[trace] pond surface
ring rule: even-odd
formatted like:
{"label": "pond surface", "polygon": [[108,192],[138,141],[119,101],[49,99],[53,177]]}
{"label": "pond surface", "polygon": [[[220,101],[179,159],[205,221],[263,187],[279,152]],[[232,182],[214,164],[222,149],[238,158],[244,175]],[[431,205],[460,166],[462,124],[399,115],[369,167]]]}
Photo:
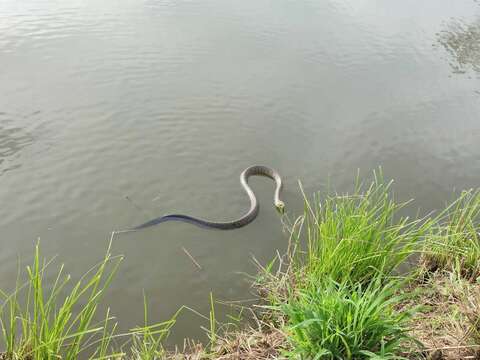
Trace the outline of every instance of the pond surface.
{"label": "pond surface", "polygon": [[[172,211],[221,220],[239,217],[249,204],[237,181],[241,170],[254,163],[276,167],[286,180],[284,196],[290,213],[298,214],[302,209],[297,181],[301,179],[308,194],[331,182],[339,191],[349,189],[358,168],[364,174],[381,165],[387,177],[395,179],[395,192],[402,201],[415,197],[417,206],[428,211],[442,206],[456,189],[480,186],[480,3],[473,1],[312,1],[218,0],[196,1],[127,0],[1,0],[0,13],[0,286],[7,289],[14,283],[19,256],[23,263],[30,261],[38,237],[45,257],[57,256],[75,276],[83,273],[103,256],[111,230],[128,227]],[[167,320],[182,303],[208,315],[210,291],[218,300],[242,300],[252,298],[244,273],[255,273],[252,254],[262,263],[284,249],[287,241],[272,204],[272,182],[257,177],[251,181],[261,204],[260,216],[250,226],[232,232],[210,231],[173,221],[138,233],[118,235],[113,244],[113,252],[126,257],[106,298],[123,329],[139,324],[142,318],[142,290],[149,299],[151,321]],[[175,330],[172,342],[187,336],[198,337],[205,322],[192,314],[184,314]],[[181,248],[185,248],[203,268],[200,272]]]}

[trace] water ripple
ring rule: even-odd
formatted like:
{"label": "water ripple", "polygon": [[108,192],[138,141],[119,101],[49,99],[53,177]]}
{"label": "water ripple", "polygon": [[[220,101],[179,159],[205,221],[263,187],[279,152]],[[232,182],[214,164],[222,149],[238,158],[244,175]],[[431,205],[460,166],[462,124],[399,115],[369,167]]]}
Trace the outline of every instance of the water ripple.
{"label": "water ripple", "polygon": [[[373,2],[358,0],[294,1],[248,0],[233,2],[218,0],[195,1],[171,0],[1,0],[0,5],[0,175],[1,283],[7,282],[18,253],[24,258],[31,256],[32,242],[40,236],[47,256],[60,253],[62,261],[78,269],[88,268],[103,252],[109,231],[135,224],[170,211],[181,211],[216,219],[236,218],[249,204],[237,181],[241,170],[254,162],[275,166],[286,179],[285,196],[291,213],[303,211],[296,180],[302,180],[307,191],[315,191],[330,180],[340,188],[348,186],[359,167],[365,172],[382,164],[387,175],[396,179],[400,196],[419,198],[419,206],[430,209],[442,204],[452,188],[478,186],[480,170],[478,81],[467,78],[479,75],[478,50],[479,5],[469,0],[444,0]],[[140,315],[131,310],[142,309],[142,287],[156,302],[151,311],[152,321],[164,321],[184,302],[208,314],[208,292],[213,289],[219,298],[243,298],[248,291],[235,272],[253,272],[246,260],[252,252],[267,259],[286,243],[271,203],[271,182],[265,179],[251,179],[262,208],[259,218],[250,226],[232,233],[206,232],[184,224],[170,224],[115,240],[115,251],[125,253],[128,264],[119,274],[119,279],[106,299],[121,316],[125,327],[135,326]],[[205,270],[200,277],[185,260],[181,245],[199,257]],[[198,335],[198,328],[188,323],[178,325],[179,338]]]}

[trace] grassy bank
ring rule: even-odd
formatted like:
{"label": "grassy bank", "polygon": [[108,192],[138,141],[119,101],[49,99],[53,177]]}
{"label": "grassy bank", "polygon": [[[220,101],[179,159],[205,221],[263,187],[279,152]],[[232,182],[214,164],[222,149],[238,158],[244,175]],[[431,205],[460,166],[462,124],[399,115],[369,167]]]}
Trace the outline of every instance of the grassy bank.
{"label": "grassy bank", "polygon": [[[102,299],[122,259],[107,252],[105,258],[76,282],[65,276],[61,266],[53,286],[46,286],[44,280],[48,265],[42,259],[37,246],[33,265],[27,268],[26,278],[19,277],[16,291],[2,294],[3,302],[0,311],[3,359],[75,359],[79,358],[114,359],[265,359],[285,358],[304,359],[480,359],[480,242],[479,235],[480,193],[473,191],[463,192],[458,199],[434,216],[417,219],[402,217],[402,209],[408,204],[396,202],[389,185],[376,175],[374,181],[366,186],[357,184],[350,194],[318,194],[310,198],[304,195],[304,214],[285,226],[289,236],[288,251],[268,264],[259,264],[259,272],[253,284],[259,296],[258,305],[245,309],[253,319],[242,328],[226,329],[216,322],[213,300],[210,316],[209,344],[186,343],[181,351],[167,351],[162,345],[179,313],[164,323],[149,325],[147,305],[142,325],[123,334],[117,332],[115,320],[108,310],[100,312]],[[410,261],[414,266],[404,267]]]}

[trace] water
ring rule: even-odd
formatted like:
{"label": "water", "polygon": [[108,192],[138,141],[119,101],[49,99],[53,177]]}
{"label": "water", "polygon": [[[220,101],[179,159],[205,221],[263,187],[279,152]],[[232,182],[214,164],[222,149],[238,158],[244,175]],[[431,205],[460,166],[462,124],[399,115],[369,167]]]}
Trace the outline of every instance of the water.
{"label": "water", "polygon": [[[395,191],[400,199],[415,198],[417,206],[427,210],[438,208],[451,198],[452,190],[480,186],[480,3],[473,1],[296,1],[156,1],[4,0],[0,2],[0,224],[1,231],[0,282],[3,289],[13,285],[19,259],[28,263],[38,237],[45,257],[57,256],[77,276],[101,259],[111,230],[132,226],[173,210],[220,220],[237,217],[249,204],[238,183],[238,174],[248,165],[259,163],[276,167],[286,179],[285,198],[289,211],[297,214],[301,209],[297,180],[301,179],[308,194],[330,181],[338,190],[348,189],[358,168],[364,174],[381,165],[387,177],[395,179]],[[124,262],[106,298],[123,329],[139,324],[142,318],[142,290],[148,295],[152,322],[168,319],[182,303],[208,315],[210,291],[219,300],[251,299],[249,285],[242,272],[255,273],[252,255],[263,263],[285,248],[286,240],[271,202],[273,187],[267,179],[252,180],[262,206],[260,216],[251,226],[231,232],[208,231],[180,223],[166,223],[156,228],[115,238],[112,252],[125,255]],[[171,341],[200,336],[205,321],[191,314],[182,316]],[[185,247],[203,268],[200,272],[181,249]]]}

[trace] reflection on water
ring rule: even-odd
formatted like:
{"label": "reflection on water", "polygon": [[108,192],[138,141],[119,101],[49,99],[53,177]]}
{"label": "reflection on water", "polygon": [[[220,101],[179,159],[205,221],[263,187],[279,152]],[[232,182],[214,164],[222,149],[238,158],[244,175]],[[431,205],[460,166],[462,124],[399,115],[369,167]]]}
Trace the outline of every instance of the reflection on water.
{"label": "reflection on water", "polygon": [[5,114],[0,114],[0,175],[6,172],[17,168],[21,166],[21,164],[17,164],[12,161],[17,155],[18,157],[20,151],[27,146],[33,143],[33,139],[32,135],[20,127],[17,127],[3,118]]}
{"label": "reflection on water", "polygon": [[[237,1],[101,0],[0,0],[0,163],[0,288],[15,281],[17,255],[28,260],[37,237],[47,258],[56,254],[74,275],[80,274],[102,257],[110,231],[134,225],[166,213],[183,212],[217,220],[236,218],[249,204],[237,181],[240,171],[257,162],[275,167],[285,177],[285,197],[290,213],[302,211],[297,180],[301,179],[307,194],[317,190],[330,179],[337,190],[349,189],[358,167],[365,173],[381,164],[387,177],[396,179],[396,192],[403,201],[415,197],[420,208],[430,210],[443,205],[453,189],[480,185],[480,103],[475,92],[478,82],[455,74],[439,52],[448,56],[457,72],[479,74],[479,32],[480,6],[470,0],[409,0],[381,2],[355,0],[295,1],[248,0]],[[249,299],[249,285],[239,273],[256,271],[249,260],[252,255],[264,263],[288,244],[272,204],[272,183],[266,179],[251,179],[261,207],[259,218],[249,226],[229,233],[202,230],[185,224],[171,223],[133,234],[123,234],[114,240],[113,251],[125,255],[125,261],[105,299],[126,329],[136,326],[143,315],[142,290],[149,296],[152,322],[166,320],[183,304],[208,315],[210,290],[217,299]],[[180,320],[172,341],[201,334],[198,317]],[[203,266],[199,272],[182,250],[182,246]],[[431,49],[434,41],[441,49]]]}
{"label": "reflection on water", "polygon": [[472,70],[478,74],[480,74],[480,16],[474,23],[466,23],[461,20],[456,20],[449,22],[447,28],[440,33],[438,39],[439,43],[442,44],[451,56],[451,60],[450,63],[454,72],[457,73],[466,73]]}

